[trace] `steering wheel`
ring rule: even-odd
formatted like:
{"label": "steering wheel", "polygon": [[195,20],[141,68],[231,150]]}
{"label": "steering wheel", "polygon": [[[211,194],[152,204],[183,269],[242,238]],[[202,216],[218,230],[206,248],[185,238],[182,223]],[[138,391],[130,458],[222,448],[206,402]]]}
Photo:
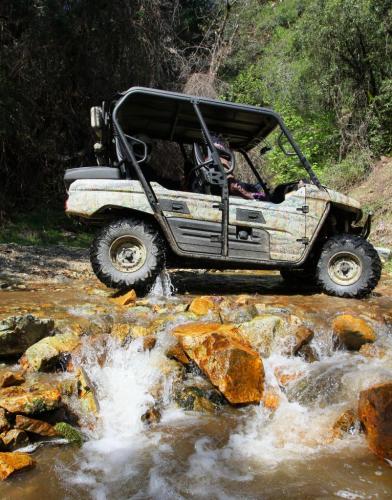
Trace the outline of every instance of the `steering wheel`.
{"label": "steering wheel", "polygon": [[[213,163],[212,155],[208,146],[207,149],[207,156],[206,158],[199,143],[194,143],[193,148],[194,146],[194,151],[197,163],[199,167],[204,166],[211,166]],[[235,154],[230,151],[225,151],[218,148],[217,149],[219,156],[227,160],[230,166],[224,166],[224,168],[226,175],[230,174],[234,171],[235,167]]]}

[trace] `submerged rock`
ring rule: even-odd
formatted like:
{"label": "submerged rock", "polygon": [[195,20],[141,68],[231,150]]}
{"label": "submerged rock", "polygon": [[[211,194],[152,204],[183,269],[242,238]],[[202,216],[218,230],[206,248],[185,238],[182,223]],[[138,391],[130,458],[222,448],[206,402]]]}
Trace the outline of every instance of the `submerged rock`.
{"label": "submerged rock", "polygon": [[335,422],[332,428],[332,432],[333,438],[341,438],[347,433],[351,432],[355,430],[356,424],[358,421],[358,416],[354,410],[348,409],[341,414]]}
{"label": "submerged rock", "polygon": [[81,433],[76,429],[69,424],[64,422],[60,422],[55,425],[54,428],[57,434],[61,436],[66,439],[70,444],[74,444],[81,447],[83,443],[83,439]]}
{"label": "submerged rock", "polygon": [[174,392],[174,399],[177,404],[182,408],[186,410],[193,411],[209,413],[213,413],[219,411],[219,406],[209,399],[208,392],[196,386],[188,386],[186,387],[182,387]]}
{"label": "submerged rock", "polygon": [[61,403],[61,396],[59,390],[49,386],[36,384],[36,386],[26,387],[22,386],[5,388],[0,390],[0,407],[11,413],[23,413],[29,415],[37,414],[55,409],[59,407]]}
{"label": "submerged rock", "polygon": [[350,350],[358,350],[364,343],[373,343],[376,339],[376,335],[373,329],[366,321],[361,318],[358,318],[348,314],[344,314],[336,317],[333,321],[332,326],[334,335],[338,344],[344,346]]}
{"label": "submerged rock", "polygon": [[280,406],[281,401],[281,397],[276,390],[270,389],[264,392],[262,400],[262,403],[265,408],[269,410],[274,411]]}
{"label": "submerged rock", "polygon": [[311,363],[316,362],[314,361],[319,361],[319,355],[318,355],[316,350],[311,345],[307,344],[304,344],[296,353],[297,355],[303,358],[306,362]]}
{"label": "submerged rock", "polygon": [[359,399],[358,413],[361,422],[364,427],[369,448],[379,457],[392,460],[392,382],[379,384],[361,392]]}
{"label": "submerged rock", "polygon": [[70,332],[59,334],[41,340],[27,349],[20,362],[24,369],[32,371],[47,371],[54,367],[62,355],[72,352],[80,343],[80,338],[76,335]]}
{"label": "submerged rock", "polygon": [[13,316],[0,321],[0,355],[17,355],[21,354],[32,345],[43,338],[53,334],[54,321],[50,319],[46,319],[38,318],[32,315],[28,314],[23,316]]}
{"label": "submerged rock", "polygon": [[53,437],[58,435],[53,426],[46,422],[21,415],[16,415],[14,429],[18,429],[41,436],[46,437]]}
{"label": "submerged rock", "polygon": [[34,460],[27,454],[18,452],[10,453],[4,452],[6,453],[0,453],[0,479],[4,480],[12,474],[17,471],[28,469],[33,467],[35,464]]}
{"label": "submerged rock", "polygon": [[359,353],[363,356],[371,358],[379,358],[379,359],[384,357],[388,354],[387,353],[385,349],[377,345],[373,344],[365,344],[360,347]]}
{"label": "submerged rock", "polygon": [[161,413],[158,407],[154,406],[150,408],[141,416],[142,423],[143,422],[150,426],[156,425],[161,419]]}
{"label": "submerged rock", "polygon": [[173,332],[187,354],[199,367],[202,371],[232,404],[259,403],[263,393],[264,371],[262,361],[258,353],[251,348],[250,344],[241,338],[237,329],[232,325],[223,325],[216,323],[191,323],[175,328]]}

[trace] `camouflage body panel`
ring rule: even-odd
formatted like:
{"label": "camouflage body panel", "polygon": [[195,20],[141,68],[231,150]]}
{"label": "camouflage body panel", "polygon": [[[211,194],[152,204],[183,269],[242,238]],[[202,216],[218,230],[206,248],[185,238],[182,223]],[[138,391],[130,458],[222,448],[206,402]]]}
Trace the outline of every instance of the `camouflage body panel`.
{"label": "camouflage body panel", "polygon": [[[330,202],[352,207],[355,211],[359,209],[359,204],[354,200],[333,191],[321,190],[312,185],[306,185],[286,195],[285,199],[281,204],[244,199],[237,197],[230,197],[229,210],[229,225],[261,229],[268,232],[270,261],[298,262],[305,255],[306,247],[302,240],[305,236],[311,241]],[[131,180],[78,180],[71,185],[66,210],[68,214],[92,219],[99,211],[106,207],[116,207],[135,210],[144,213],[153,214],[147,198],[139,181]],[[181,213],[169,211],[162,212],[166,218],[183,218],[209,222],[222,222],[222,213],[219,207],[221,200],[219,196],[169,190],[154,182],[150,184],[158,199],[185,203],[190,213]],[[240,220],[238,209],[249,210],[262,213],[262,219],[258,222]],[[304,214],[303,205],[309,205],[309,212]]]}

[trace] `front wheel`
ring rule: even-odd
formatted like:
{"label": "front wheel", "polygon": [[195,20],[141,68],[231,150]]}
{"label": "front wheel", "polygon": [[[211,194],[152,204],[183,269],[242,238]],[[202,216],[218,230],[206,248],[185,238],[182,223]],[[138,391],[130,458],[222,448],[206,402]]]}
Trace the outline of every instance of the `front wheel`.
{"label": "front wheel", "polygon": [[154,283],[156,278],[165,265],[164,243],[157,229],[150,223],[134,218],[128,218],[111,222],[100,230],[94,239],[90,253],[90,258],[93,270],[99,280],[109,287],[119,289],[135,288],[137,292],[143,294],[148,292]]}
{"label": "front wheel", "polygon": [[325,293],[341,297],[356,298],[360,298],[369,294],[377,285],[381,276],[381,270],[382,266],[378,253],[368,241],[360,236],[347,234],[343,234],[330,237],[323,246],[316,270],[316,277],[319,285]]}

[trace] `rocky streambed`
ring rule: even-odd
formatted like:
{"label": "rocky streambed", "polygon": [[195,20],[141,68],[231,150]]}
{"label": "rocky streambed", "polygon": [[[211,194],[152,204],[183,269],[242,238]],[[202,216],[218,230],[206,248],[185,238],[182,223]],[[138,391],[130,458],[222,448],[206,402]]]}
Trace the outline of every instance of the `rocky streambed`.
{"label": "rocky streambed", "polygon": [[47,282],[5,279],[0,296],[0,433],[0,494],[2,498],[257,498],[390,498],[392,491],[392,283],[387,275],[371,298],[359,301],[326,297],[310,289],[287,288],[274,273],[173,273],[171,282],[180,292],[173,294],[168,275],[164,275],[148,298],[138,299],[133,292],[117,297],[85,273],[80,280],[77,275]]}

